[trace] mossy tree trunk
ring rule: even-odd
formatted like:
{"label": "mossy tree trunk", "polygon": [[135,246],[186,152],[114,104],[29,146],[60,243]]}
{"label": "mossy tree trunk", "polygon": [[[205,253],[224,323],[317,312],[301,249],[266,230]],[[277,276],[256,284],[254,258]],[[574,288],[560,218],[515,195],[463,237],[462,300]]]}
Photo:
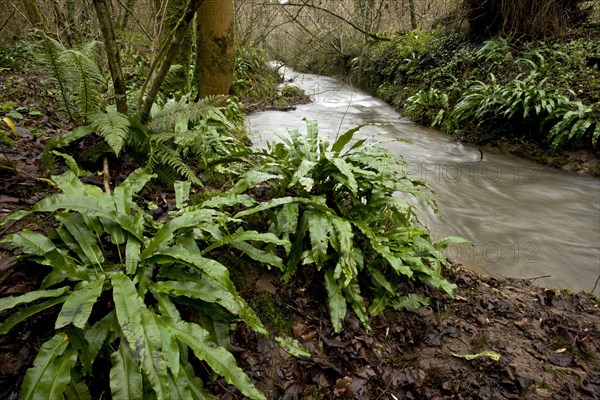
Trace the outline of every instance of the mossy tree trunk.
{"label": "mossy tree trunk", "polygon": [[[177,88],[186,93],[189,89],[189,78],[192,59],[192,51],[194,38],[193,33],[193,29],[189,28],[182,41],[178,54],[173,61],[173,65],[181,65],[183,70],[180,82],[182,86]],[[178,22],[181,15],[185,12],[188,1],[186,0],[171,0],[168,5],[165,23],[163,30],[164,37],[161,42],[168,40],[176,28]]]}
{"label": "mossy tree trunk", "polygon": [[195,74],[198,87],[198,97],[202,98],[209,95],[215,95],[228,94],[232,83],[232,79],[235,65],[234,4],[234,0],[205,0],[197,13],[196,52],[196,69]]}

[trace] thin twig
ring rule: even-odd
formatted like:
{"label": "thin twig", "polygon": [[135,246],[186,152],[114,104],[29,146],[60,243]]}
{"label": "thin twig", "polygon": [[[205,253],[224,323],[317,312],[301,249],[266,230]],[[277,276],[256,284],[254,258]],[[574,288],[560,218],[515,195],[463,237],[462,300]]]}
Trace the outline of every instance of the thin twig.
{"label": "thin twig", "polygon": [[524,280],[533,281],[540,279],[547,278],[549,278],[553,276],[551,275],[544,275],[542,276],[535,277],[529,278],[524,278]]}
{"label": "thin twig", "polygon": [[108,159],[106,155],[105,155],[103,159],[103,182],[104,190],[107,194],[111,194],[112,192],[110,185],[110,178],[111,180],[110,173]]}
{"label": "thin twig", "polygon": [[37,181],[46,183],[53,187],[56,187],[56,185],[52,180],[45,178],[39,178],[32,175],[26,172],[19,170],[15,168],[3,165],[0,165],[0,169],[11,171],[17,173],[15,174],[23,175],[29,178]]}
{"label": "thin twig", "polygon": [[346,23],[355,29],[364,34],[372,38],[383,41],[389,41],[392,39],[389,37],[380,35],[375,33],[369,32],[343,17],[327,8],[311,4],[303,3],[305,4],[289,3],[262,3],[265,5],[287,7],[308,7],[320,10],[337,18]]}
{"label": "thin twig", "polygon": [[117,0],[122,7],[127,11],[128,11],[135,21],[140,28],[150,41],[154,40],[153,39],[152,37],[148,32],[143,25],[136,16],[133,10],[132,10],[121,0]]}
{"label": "thin twig", "polygon": [[598,285],[600,281],[600,273],[595,282],[595,284],[593,288],[592,287],[591,293],[595,293],[594,292],[598,286]]}

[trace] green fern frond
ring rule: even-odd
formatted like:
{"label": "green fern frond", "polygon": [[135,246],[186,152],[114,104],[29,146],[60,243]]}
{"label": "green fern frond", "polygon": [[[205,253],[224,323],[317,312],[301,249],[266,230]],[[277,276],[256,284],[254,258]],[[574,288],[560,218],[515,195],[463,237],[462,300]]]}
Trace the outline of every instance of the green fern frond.
{"label": "green fern frond", "polygon": [[48,140],[44,148],[44,150],[41,156],[39,169],[43,173],[48,171],[51,175],[56,173],[58,169],[58,162],[54,153],[53,150],[61,149],[82,138],[93,132],[93,128],[89,126],[81,126],[83,127],[78,127],[62,136],[54,137]]}
{"label": "green fern frond", "polygon": [[139,118],[133,116],[130,120],[130,124],[128,146],[128,154],[136,158],[148,161],[152,160],[152,151],[150,139],[150,136],[147,125],[141,122]]}
{"label": "green fern frond", "polygon": [[40,62],[49,66],[59,88],[64,105],[70,120],[74,120],[73,114],[68,99],[67,84],[68,86],[67,78],[64,72],[65,71],[61,55],[67,50],[61,43],[45,34],[43,31],[37,31],[41,35],[42,45],[45,51],[37,56]]}
{"label": "green fern frond", "polygon": [[56,155],[51,151],[44,151],[41,155],[38,170],[44,175],[50,176],[54,175],[58,173],[59,163]]}
{"label": "green fern frond", "polygon": [[181,176],[175,171],[171,168],[163,164],[156,164],[152,169],[153,173],[155,173],[159,182],[165,186],[169,188],[173,188],[176,181],[181,180]]}
{"label": "green fern frond", "polygon": [[170,102],[166,104],[152,115],[152,119],[149,125],[150,130],[155,133],[162,132],[174,129],[176,125],[185,125],[187,127],[190,123],[194,124],[203,118],[206,114],[209,108],[213,106],[206,100],[202,100],[196,103],[190,103],[187,99],[183,99],[177,102]]}
{"label": "green fern frond", "polygon": [[182,65],[176,64],[171,66],[161,86],[161,92],[168,95],[171,94],[171,95],[177,92],[181,93],[185,93],[187,88],[187,83],[186,70]]}
{"label": "green fern frond", "polygon": [[152,160],[150,164],[153,168],[160,164],[167,166],[178,173],[181,176],[195,184],[200,186],[204,186],[197,176],[194,170],[187,165],[179,154],[174,150],[162,144],[158,144],[154,149]]}
{"label": "green fern frond", "polygon": [[90,59],[94,60],[98,56],[99,48],[100,44],[101,46],[101,42],[94,40],[83,44],[80,49],[80,52],[84,55]]}
{"label": "green fern frond", "polygon": [[96,62],[78,50],[67,50],[60,55],[61,62],[64,66],[64,72],[68,79],[75,89],[76,93],[76,102],[79,107],[81,112],[85,120],[92,113],[97,111],[103,107],[103,100],[100,91],[100,87],[105,84],[105,80]]}
{"label": "green fern frond", "polygon": [[156,133],[152,135],[152,141],[156,143],[165,143],[175,138],[176,134],[173,132],[164,132],[162,133]]}
{"label": "green fern frond", "polygon": [[91,126],[101,135],[117,156],[118,156],[123,146],[129,135],[130,123],[126,116],[116,111],[116,107],[107,107],[107,112],[95,112],[89,116]]}

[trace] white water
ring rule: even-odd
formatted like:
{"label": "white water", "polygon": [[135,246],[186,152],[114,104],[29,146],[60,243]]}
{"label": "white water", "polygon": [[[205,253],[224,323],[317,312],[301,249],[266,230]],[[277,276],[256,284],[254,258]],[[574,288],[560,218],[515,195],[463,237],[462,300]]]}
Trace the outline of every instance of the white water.
{"label": "white water", "polygon": [[[311,95],[314,103],[298,106],[296,110],[287,112],[273,111],[260,112],[249,116],[248,121],[255,144],[262,145],[268,140],[275,140],[274,133],[285,134],[288,128],[305,129],[303,118],[317,119],[319,131],[333,138],[356,125],[375,122],[387,125],[363,128],[355,138],[374,136],[373,140],[408,139],[412,143],[388,142],[384,145],[405,159],[410,176],[428,181],[435,190],[441,217],[431,216],[430,228],[434,236],[459,235],[472,241],[474,246],[459,245],[449,250],[448,254],[450,258],[480,272],[492,275],[523,278],[538,278],[535,283],[544,286],[591,291],[600,272],[600,180],[543,166],[521,159],[487,151],[482,156],[478,147],[456,142],[456,139],[432,129],[422,127],[402,118],[391,106],[334,78],[308,74],[298,74],[286,68],[286,77]],[[600,287],[593,293],[600,294]]]}

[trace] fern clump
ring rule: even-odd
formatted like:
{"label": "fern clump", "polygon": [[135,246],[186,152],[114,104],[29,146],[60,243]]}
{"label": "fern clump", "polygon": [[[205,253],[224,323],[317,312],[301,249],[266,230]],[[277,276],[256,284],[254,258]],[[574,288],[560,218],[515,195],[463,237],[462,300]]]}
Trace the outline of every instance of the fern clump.
{"label": "fern clump", "polygon": [[209,97],[195,103],[186,98],[177,101],[169,101],[163,107],[155,106],[148,127],[147,135],[149,151],[148,164],[150,168],[168,169],[198,185],[203,185],[193,167],[205,170],[216,164],[219,159],[225,159],[245,149],[242,143],[233,137],[233,133],[240,128],[224,115],[224,108],[218,105],[222,99],[215,97]]}
{"label": "fern clump", "polygon": [[74,120],[78,117],[83,119],[83,123],[87,123],[89,115],[102,109],[106,106],[103,95],[106,90],[106,81],[96,60],[96,53],[99,42],[91,42],[84,45],[79,49],[68,49],[61,43],[42,32],[38,32],[41,36],[41,46],[43,50],[37,55],[41,63],[49,67],[63,100],[63,104],[70,118]]}
{"label": "fern clump", "polygon": [[[245,322],[258,333],[267,333],[257,315],[238,294],[226,267],[208,257],[211,252],[223,246],[231,246],[255,258],[266,259],[265,254],[254,245],[265,243],[277,246],[286,244],[272,234],[230,229],[237,222],[216,208],[232,200],[215,198],[199,206],[185,207],[190,184],[176,184],[177,203],[181,208],[168,223],[157,223],[132,199],[153,176],[144,169],[134,171],[111,195],[92,185],[83,185],[71,171],[52,178],[61,192],[39,201],[30,211],[21,211],[6,218],[0,225],[22,218],[31,213],[50,213],[59,225],[47,235],[27,230],[7,236],[3,241],[21,251],[22,259],[50,267],[51,271],[44,279],[39,290],[3,299],[0,308],[5,318],[0,325],[0,333],[4,334],[26,319],[52,307],[61,307],[55,323],[55,335],[42,345],[33,365],[26,373],[21,390],[21,398],[62,398],[66,392],[76,392],[89,399],[93,366],[110,361],[110,388],[113,398],[203,399],[208,397],[192,365],[200,360],[249,398],[265,399],[248,377],[236,364],[235,357],[222,345],[227,343],[230,324],[235,321]],[[185,317],[190,311],[200,319]],[[282,263],[275,258],[270,258],[276,266]]]}
{"label": "fern clump", "polygon": [[273,189],[274,198],[234,215],[241,219],[258,213],[268,221],[269,231],[291,243],[286,249],[287,263],[281,268],[286,280],[292,278],[298,269],[313,266],[322,273],[329,302],[330,316],[335,330],[340,331],[349,304],[365,326],[369,328],[369,318],[380,313],[388,306],[397,309],[414,308],[427,303],[427,299],[412,293],[402,293],[397,290],[399,284],[408,279],[426,282],[450,294],[454,291],[455,286],[442,277],[442,267],[449,264],[441,252],[447,245],[465,240],[452,237],[434,243],[425,228],[417,219],[418,199],[425,204],[434,205],[424,184],[407,176],[403,163],[394,155],[379,146],[368,144],[362,139],[352,144],[353,135],[362,127],[355,128],[342,135],[332,144],[319,134],[315,121],[307,121],[307,135],[291,130],[289,138],[282,138],[282,143],[270,143],[259,166],[248,172],[229,193],[240,194],[249,188],[268,183]]}
{"label": "fern clump", "polygon": [[129,136],[130,122],[126,116],[118,112],[114,106],[107,107],[106,112],[96,112],[90,115],[90,125],[106,142],[117,156],[119,155]]}

